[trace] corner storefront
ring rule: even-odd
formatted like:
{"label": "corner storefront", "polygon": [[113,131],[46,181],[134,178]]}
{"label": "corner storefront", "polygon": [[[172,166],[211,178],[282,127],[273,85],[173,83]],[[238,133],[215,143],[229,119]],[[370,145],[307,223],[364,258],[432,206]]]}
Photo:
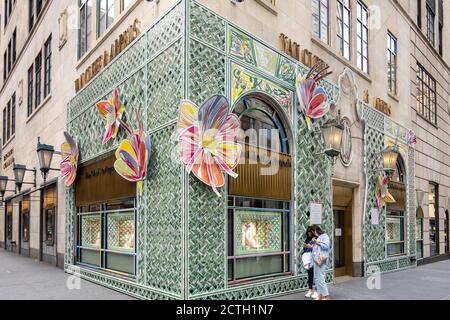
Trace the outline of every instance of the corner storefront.
{"label": "corner storefront", "polygon": [[[322,224],[329,235],[335,233],[332,208],[331,165],[321,146],[320,136],[309,130],[303,115],[298,111],[295,93],[295,79],[298,72],[304,74],[309,71],[303,65],[247,33],[194,1],[183,0],[176,5],[118,56],[100,73],[81,89],[69,104],[67,130],[78,143],[80,154],[78,176],[73,186],[66,189],[66,239],[65,270],[70,273],[75,272],[90,280],[140,298],[157,299],[245,299],[271,297],[304,290],[307,286],[307,276],[300,259],[304,233],[310,223],[312,203],[318,209]],[[240,164],[236,169],[240,177],[228,180],[224,187],[219,189],[220,197],[192,175],[188,175],[177,158],[176,125],[180,100],[186,98],[200,104],[215,93],[228,97],[232,111],[239,116],[243,130],[264,128],[278,133],[274,138],[260,137],[268,148],[266,155],[269,159],[275,152],[280,160],[278,173],[265,176],[256,174],[268,166],[260,156],[254,165]],[[378,266],[384,271],[415,265],[414,200],[414,158],[412,149],[406,145],[406,205],[403,222],[405,227],[407,256],[394,258],[387,256],[386,232],[388,225],[385,206],[379,217],[378,224],[374,224],[370,215],[376,205],[376,181],[381,160],[379,152],[390,143],[388,138],[400,139],[396,125],[373,108],[360,103],[358,107],[360,118],[365,124],[365,160],[366,184],[364,222],[364,255],[366,275],[371,273],[371,266]],[[121,130],[115,140],[102,144],[104,125],[95,106],[97,102],[108,98],[116,88],[125,107],[125,115],[130,118],[136,110],[143,110],[143,122],[152,142],[150,166],[141,195],[135,184],[122,179],[114,170],[114,151],[126,134]],[[325,79],[321,83],[331,101],[338,101],[338,87]],[[246,158],[255,146],[243,143],[243,153]],[[256,228],[256,239],[260,245],[252,245],[253,239],[245,236]],[[334,266],[330,265],[327,281],[334,281]],[[271,150],[271,140],[280,142],[278,150]]]}

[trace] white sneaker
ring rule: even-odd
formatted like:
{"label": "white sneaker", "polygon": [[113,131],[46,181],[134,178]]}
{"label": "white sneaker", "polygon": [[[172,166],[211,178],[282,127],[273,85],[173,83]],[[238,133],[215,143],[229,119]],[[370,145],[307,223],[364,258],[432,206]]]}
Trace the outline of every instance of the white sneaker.
{"label": "white sneaker", "polygon": [[306,293],[305,297],[307,298],[311,298],[312,294],[313,296],[313,292],[314,291],[310,290]]}
{"label": "white sneaker", "polygon": [[311,296],[311,298],[316,300],[317,298],[318,300],[319,295],[317,291],[315,291]]}

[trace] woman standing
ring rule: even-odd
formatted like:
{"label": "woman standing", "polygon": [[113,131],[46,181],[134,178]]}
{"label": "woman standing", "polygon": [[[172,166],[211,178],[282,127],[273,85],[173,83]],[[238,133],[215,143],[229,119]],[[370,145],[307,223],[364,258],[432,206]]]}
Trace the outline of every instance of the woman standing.
{"label": "woman standing", "polygon": [[302,262],[306,270],[307,270],[309,291],[306,293],[305,297],[310,298],[316,299],[318,295],[316,291],[314,290],[313,285],[314,277],[314,273],[312,257],[312,253],[314,244],[313,240],[314,236],[312,227],[308,227],[306,231],[305,240],[303,248],[302,257]]}
{"label": "woman standing", "polygon": [[330,247],[330,239],[328,235],[318,226],[313,226],[313,235],[317,238],[313,238],[314,246],[312,255],[313,259],[314,267],[314,280],[318,294],[319,294],[316,300],[330,300],[328,289],[326,283],[326,273],[328,266],[329,255]]}

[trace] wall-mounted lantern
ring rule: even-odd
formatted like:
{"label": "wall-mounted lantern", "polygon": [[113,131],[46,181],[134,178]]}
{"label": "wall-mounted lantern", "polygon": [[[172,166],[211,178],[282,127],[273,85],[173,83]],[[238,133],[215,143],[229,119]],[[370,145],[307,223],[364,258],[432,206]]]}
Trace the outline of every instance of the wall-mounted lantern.
{"label": "wall-mounted lantern", "polygon": [[55,151],[53,146],[40,143],[40,139],[38,138],[37,152],[40,168],[44,181],[46,180],[48,173],[51,169],[51,164]]}
{"label": "wall-mounted lantern", "polygon": [[390,179],[395,172],[397,164],[397,161],[399,153],[399,149],[397,144],[393,147],[389,147],[385,149],[381,152],[383,159],[383,171],[385,172],[389,179]]}
{"label": "wall-mounted lantern", "polygon": [[340,154],[343,133],[344,127],[341,123],[339,119],[332,120],[325,123],[322,128],[322,132],[324,143],[324,153],[332,160],[333,164],[335,163],[337,158]]}
{"label": "wall-mounted lantern", "polygon": [[[14,179],[18,192],[20,192],[23,184],[28,184],[32,185],[36,188],[36,169],[28,169],[25,165],[19,164],[14,164],[13,166],[13,170],[15,179]],[[32,182],[23,182],[26,171],[30,171],[34,173],[34,181]]]}
{"label": "wall-mounted lantern", "polygon": [[54,171],[59,171],[61,170],[55,168],[51,168],[52,159],[54,154],[61,155],[61,152],[57,151],[55,151],[54,146],[40,143],[40,137],[38,137],[38,142],[36,151],[38,156],[39,164],[41,173],[45,184],[49,171],[53,170]]}

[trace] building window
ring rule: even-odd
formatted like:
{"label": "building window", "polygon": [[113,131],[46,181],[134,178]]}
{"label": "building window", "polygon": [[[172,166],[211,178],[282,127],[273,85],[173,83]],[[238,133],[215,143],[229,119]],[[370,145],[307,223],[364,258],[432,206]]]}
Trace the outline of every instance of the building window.
{"label": "building window", "polygon": [[33,28],[35,20],[35,11],[34,4],[35,0],[29,0],[29,32]]}
{"label": "building window", "polygon": [[34,80],[33,82],[34,76],[34,68],[32,64],[28,71],[28,76],[27,102],[27,116],[29,116],[32,114],[33,110],[33,86]]}
{"label": "building window", "polygon": [[7,80],[6,79],[12,70],[16,61],[17,55],[16,47],[17,43],[17,30],[16,28],[13,32],[12,37],[9,42],[7,46],[7,48],[4,54],[4,80]]}
{"label": "building window", "polygon": [[312,14],[313,32],[315,36],[316,36],[324,42],[328,44],[329,42],[329,0],[312,0]]}
{"label": "building window", "polygon": [[431,8],[428,1],[427,0],[426,13],[426,35],[428,40],[433,47],[435,44],[435,14],[434,9]]}
{"label": "building window", "polygon": [[4,3],[4,24],[5,26],[8,24],[10,16],[11,16],[14,6],[16,2],[16,0],[5,0]]}
{"label": "building window", "polygon": [[135,0],[121,0],[121,12],[127,9],[134,1]]}
{"label": "building window", "polygon": [[44,240],[48,246],[54,246],[56,227],[56,215],[57,191],[56,185],[52,186],[48,187],[43,190],[43,197],[44,227]]}
{"label": "building window", "polygon": [[443,55],[443,27],[444,21],[443,17],[444,11],[444,7],[443,0],[438,0],[439,13],[438,24],[438,42],[439,40],[438,47],[438,51],[441,56]]}
{"label": "building window", "polygon": [[23,242],[29,242],[30,236],[30,228],[29,230],[30,222],[30,196],[24,196],[23,200],[21,204],[22,224],[21,229]]}
{"label": "building window", "polygon": [[390,256],[400,255],[405,253],[405,230],[404,211],[388,211],[386,218],[386,228],[387,250],[387,255]]}
{"label": "building window", "polygon": [[44,67],[45,71],[44,76],[44,98],[48,96],[50,94],[51,90],[51,63],[52,51],[51,47],[52,41],[52,35],[50,35],[44,46]]}
{"label": "building window", "polygon": [[3,111],[3,145],[7,142],[14,136],[15,132],[15,128],[16,114],[15,116],[16,108],[16,96],[15,92],[9,101],[8,101],[6,106]]}
{"label": "building window", "polygon": [[[288,140],[279,114],[273,106],[267,102],[263,96],[246,96],[235,106],[235,111],[241,120],[241,128],[245,134],[239,137],[239,142],[242,146],[245,159],[244,163],[237,166],[235,170],[239,175],[237,179],[229,179],[228,190],[228,278],[229,284],[236,284],[273,276],[290,274],[291,268],[290,223],[291,215],[291,159]],[[267,164],[263,165],[257,159],[269,159],[278,155],[280,166],[276,174],[266,175],[261,172]]]}
{"label": "building window", "polygon": [[9,141],[11,137],[11,101],[8,101],[7,106],[7,140]]}
{"label": "building window", "polygon": [[36,16],[39,16],[42,10],[43,6],[43,0],[36,0]]}
{"label": "building window", "polygon": [[423,28],[422,27],[422,0],[417,0],[417,24],[419,29]]}
{"label": "building window", "polygon": [[388,50],[387,54],[388,66],[387,64],[388,78],[388,89],[390,93],[396,94],[397,92],[397,39],[390,33],[388,33],[387,38],[387,50]]}
{"label": "building window", "polygon": [[102,35],[105,30],[113,23],[114,19],[114,4],[115,0],[98,0],[97,3],[97,36],[98,36]]}
{"label": "building window", "polygon": [[29,18],[29,31],[31,31],[35,23],[39,18],[43,11],[44,1],[45,0],[29,0],[29,10],[28,14]]}
{"label": "building window", "polygon": [[5,203],[6,219],[6,226],[7,240],[11,241],[13,238],[13,210],[12,201],[11,203],[10,201]]}
{"label": "building window", "polygon": [[417,78],[417,102],[418,106],[416,111],[426,119],[435,124],[437,123],[436,110],[436,82],[426,70],[418,63]]}
{"label": "building window", "polygon": [[439,254],[439,206],[438,202],[439,194],[439,190],[438,185],[430,182],[429,187],[429,225],[430,247],[430,256],[434,256]]}
{"label": "building window", "polygon": [[15,135],[15,131],[16,113],[16,94],[14,93],[11,99],[11,136],[13,136]]}
{"label": "building window", "polygon": [[42,60],[42,56],[41,51],[35,59],[35,107],[39,106],[41,102],[41,82]]}
{"label": "building window", "polygon": [[12,65],[14,65],[16,61],[17,56],[16,53],[17,52],[16,49],[17,33],[17,29],[15,29],[12,36],[12,51],[11,55],[12,59]]}
{"label": "building window", "polygon": [[8,74],[7,65],[7,51],[5,51],[4,55],[3,64],[4,68],[3,69],[4,71],[3,75],[5,81],[6,79]]}
{"label": "building window", "polygon": [[5,145],[7,141],[6,132],[7,122],[6,124],[7,114],[7,110],[5,107],[3,110],[3,138],[2,136],[3,145]]}
{"label": "building window", "polygon": [[416,218],[416,225],[415,229],[416,237],[416,248],[417,256],[418,260],[423,258],[423,213],[422,208],[418,208],[418,212]]}
{"label": "building window", "polygon": [[91,44],[92,30],[92,0],[80,0],[80,20],[79,43],[79,57],[83,56],[89,49]]}
{"label": "building window", "polygon": [[368,20],[369,16],[367,8],[362,2],[358,1],[357,6],[357,67],[364,72],[368,74]]}
{"label": "building window", "polygon": [[350,47],[351,27],[351,22],[350,0],[337,0],[337,24],[338,30],[337,35],[340,53],[342,56],[348,60],[351,58],[350,53],[351,52]]}
{"label": "building window", "polygon": [[88,205],[84,205],[78,208],[78,233],[77,260],[79,264],[85,265],[107,270],[111,270],[123,273],[130,276],[135,275],[135,269],[136,245],[135,234],[136,212],[134,199],[130,199],[113,203],[108,203]]}

